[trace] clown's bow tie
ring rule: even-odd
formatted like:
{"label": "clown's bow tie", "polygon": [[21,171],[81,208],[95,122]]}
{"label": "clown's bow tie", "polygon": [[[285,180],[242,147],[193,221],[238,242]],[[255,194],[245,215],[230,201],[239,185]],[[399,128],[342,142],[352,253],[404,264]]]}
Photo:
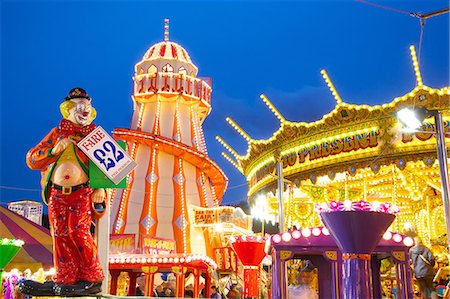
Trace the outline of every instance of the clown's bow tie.
{"label": "clown's bow tie", "polygon": [[85,136],[95,129],[96,125],[94,124],[87,125],[82,127],[77,126],[71,122],[72,121],[66,119],[62,119],[59,126],[60,132],[65,135],[81,135]]}

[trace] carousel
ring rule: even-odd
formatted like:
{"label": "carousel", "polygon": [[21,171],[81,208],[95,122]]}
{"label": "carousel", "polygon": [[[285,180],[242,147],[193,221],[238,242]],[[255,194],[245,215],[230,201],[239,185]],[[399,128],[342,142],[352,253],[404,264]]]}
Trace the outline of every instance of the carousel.
{"label": "carousel", "polygon": [[[320,204],[336,202],[365,202],[378,206],[385,203],[398,207],[399,211],[388,230],[399,236],[419,236],[427,246],[431,248],[443,264],[448,263],[445,250],[447,244],[445,216],[441,194],[442,190],[436,140],[436,125],[433,118],[426,118],[419,129],[413,132],[403,130],[395,114],[406,106],[440,111],[443,116],[444,133],[447,140],[450,136],[450,88],[446,86],[439,88],[432,88],[423,83],[414,47],[410,47],[416,81],[416,87],[408,93],[398,97],[385,104],[373,106],[345,103],[324,69],[321,73],[336,102],[335,108],[319,120],[310,123],[289,121],[281,114],[264,94],[260,97],[279,121],[280,125],[270,138],[265,140],[253,140],[231,117],[226,120],[246,141],[248,146],[246,154],[240,155],[221,137],[216,138],[230,154],[221,154],[246,177],[249,186],[248,199],[252,214],[263,221],[280,222],[280,232],[290,231],[299,236],[299,232],[324,225],[315,207]],[[389,271],[397,261],[390,259],[391,268],[387,259],[382,263],[380,275],[390,282],[396,277]],[[304,260],[299,265],[288,263],[288,269],[305,267]],[[280,260],[288,260],[298,254],[293,252]],[[272,238],[272,244],[279,247],[278,243]],[[275,298],[285,297],[284,292]],[[409,288],[404,294],[412,293]],[[278,214],[280,210],[284,210],[283,215]],[[383,289],[387,283],[381,282]],[[282,240],[280,235],[274,238]],[[281,188],[282,195],[277,194]],[[285,235],[289,239],[295,237]]]}
{"label": "carousel", "polygon": [[232,155],[223,154],[247,179],[249,186],[249,205],[266,213],[260,217],[274,221],[278,220],[277,178],[275,174],[276,163],[282,160],[284,180],[288,182],[283,195],[286,223],[286,227],[306,228],[320,225],[320,220],[314,209],[315,205],[323,201],[361,199],[367,201],[389,202],[398,206],[402,212],[398,215],[391,228],[395,231],[400,232],[413,227],[426,243],[446,245],[444,214],[442,206],[440,177],[436,151],[435,126],[432,118],[427,119],[418,132],[403,132],[396,118],[396,112],[405,107],[424,107],[431,110],[440,110],[444,116],[444,125],[448,141],[450,130],[450,88],[446,87],[436,89],[424,85],[417,62],[415,51],[411,46],[411,52],[416,78],[416,86],[412,91],[385,104],[374,106],[350,104],[343,102],[325,70],[321,72],[336,101],[335,109],[318,120],[312,123],[287,121],[264,94],[261,98],[280,121],[280,128],[268,140],[254,140],[230,118],[226,120],[247,140],[248,148],[246,155],[238,155],[221,137],[217,138]]}

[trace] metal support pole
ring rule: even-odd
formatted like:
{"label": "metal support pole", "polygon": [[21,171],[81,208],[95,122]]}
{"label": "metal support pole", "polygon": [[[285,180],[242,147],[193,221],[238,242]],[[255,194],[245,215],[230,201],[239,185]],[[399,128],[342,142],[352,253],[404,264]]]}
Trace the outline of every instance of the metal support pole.
{"label": "metal support pole", "polygon": [[278,161],[276,165],[278,180],[278,203],[279,209],[278,207],[279,217],[279,229],[280,233],[283,233],[287,230],[285,230],[284,209],[284,203],[283,199],[284,187],[283,177],[282,170],[282,161]]}
{"label": "metal support pole", "polygon": [[436,137],[437,145],[438,159],[440,171],[442,190],[441,194],[442,196],[443,204],[445,215],[446,226],[447,232],[447,243],[450,250],[450,214],[449,197],[450,193],[449,176],[449,172],[447,158],[447,154],[442,114],[440,111],[435,111],[434,115],[436,130]]}
{"label": "metal support pole", "polygon": [[109,264],[108,260],[109,250],[110,221],[110,199],[111,201],[110,194],[108,194],[108,199],[106,202],[106,211],[102,218],[99,219],[97,223],[96,233],[96,237],[98,252],[99,260],[102,268],[105,274],[105,277],[102,283],[102,288],[101,290],[102,294],[108,294],[109,290],[108,291],[109,277]]}

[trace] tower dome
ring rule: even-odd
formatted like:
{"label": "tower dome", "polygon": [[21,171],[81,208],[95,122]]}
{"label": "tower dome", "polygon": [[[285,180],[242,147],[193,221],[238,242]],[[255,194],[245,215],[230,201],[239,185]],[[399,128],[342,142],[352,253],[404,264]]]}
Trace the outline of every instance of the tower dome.
{"label": "tower dome", "polygon": [[170,73],[184,73],[185,75],[196,76],[199,69],[193,64],[187,51],[180,45],[174,42],[166,40],[153,45],[145,53],[142,60],[136,65],[135,70],[136,74],[163,72]]}

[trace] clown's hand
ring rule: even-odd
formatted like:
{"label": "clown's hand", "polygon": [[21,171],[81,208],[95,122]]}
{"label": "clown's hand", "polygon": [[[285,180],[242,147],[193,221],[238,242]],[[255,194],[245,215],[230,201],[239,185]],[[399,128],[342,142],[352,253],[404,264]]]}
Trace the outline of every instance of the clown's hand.
{"label": "clown's hand", "polygon": [[74,143],[74,141],[68,138],[64,138],[60,140],[59,140],[53,148],[51,152],[52,155],[56,155],[60,153],[67,148],[70,144]]}
{"label": "clown's hand", "polygon": [[105,201],[106,197],[106,193],[105,189],[101,188],[97,189],[95,189],[91,196],[91,199],[93,203],[103,203]]}

